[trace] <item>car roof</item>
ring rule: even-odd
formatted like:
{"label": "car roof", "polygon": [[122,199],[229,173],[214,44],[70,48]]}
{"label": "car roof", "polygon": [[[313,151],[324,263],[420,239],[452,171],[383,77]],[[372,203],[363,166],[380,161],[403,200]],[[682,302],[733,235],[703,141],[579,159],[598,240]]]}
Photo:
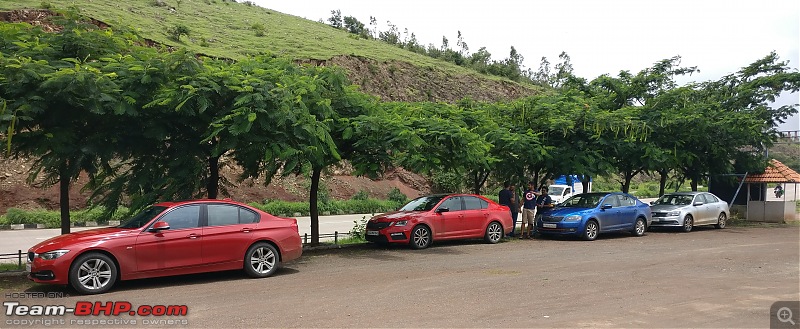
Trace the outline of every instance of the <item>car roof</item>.
{"label": "car roof", "polygon": [[243,206],[247,206],[240,202],[234,201],[230,199],[194,199],[192,200],[166,201],[154,204],[154,206],[174,207],[181,205],[199,203],[220,203],[238,205]]}
{"label": "car roof", "polygon": [[673,192],[663,194],[665,195],[695,195],[703,193],[707,193],[708,192],[694,191],[687,191],[685,192]]}

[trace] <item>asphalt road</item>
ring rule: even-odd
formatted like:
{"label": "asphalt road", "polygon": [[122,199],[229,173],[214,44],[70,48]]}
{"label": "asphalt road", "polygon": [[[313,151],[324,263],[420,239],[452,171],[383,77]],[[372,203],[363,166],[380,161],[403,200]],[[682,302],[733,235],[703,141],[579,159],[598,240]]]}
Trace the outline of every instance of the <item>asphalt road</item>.
{"label": "asphalt road", "polygon": [[[701,227],[687,234],[670,231],[656,231],[639,238],[624,234],[602,236],[593,243],[570,239],[516,240],[490,245],[477,241],[435,244],[429,249],[418,251],[404,247],[343,249],[304,255],[300,260],[287,264],[273,278],[247,279],[239,271],[126,282],[102,296],[72,296],[50,299],[15,298],[24,304],[74,305],[78,301],[127,301],[135,305],[188,305],[188,316],[169,319],[187,320],[187,324],[168,325],[164,327],[591,327],[770,327],[770,304],[776,301],[800,299],[800,229],[795,226],[714,229]],[[56,317],[1,315],[0,327],[22,327],[5,321]],[[71,292],[58,287],[34,286],[27,291]],[[112,319],[149,319],[124,315]]]}

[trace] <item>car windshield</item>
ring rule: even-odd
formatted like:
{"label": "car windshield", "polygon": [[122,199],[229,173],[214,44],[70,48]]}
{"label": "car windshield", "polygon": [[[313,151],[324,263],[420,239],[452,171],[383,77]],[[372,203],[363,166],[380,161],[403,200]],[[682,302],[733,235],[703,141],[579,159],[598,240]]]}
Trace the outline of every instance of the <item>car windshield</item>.
{"label": "car windshield", "polygon": [[140,228],[145,225],[149,222],[156,216],[165,210],[168,207],[158,206],[154,206],[146,209],[138,213],[138,214],[122,223],[122,224],[116,227],[121,228],[126,228],[130,229],[135,228]]}
{"label": "car windshield", "polygon": [[593,208],[597,206],[601,200],[606,194],[581,194],[571,197],[558,205],[561,207],[570,207],[589,208]]}
{"label": "car windshield", "polygon": [[550,195],[561,196],[565,188],[563,187],[550,187],[548,192],[549,192]]}
{"label": "car windshield", "polygon": [[689,195],[673,195],[667,194],[662,196],[657,200],[655,201],[654,205],[688,205],[692,203],[693,196]]}
{"label": "car windshield", "polygon": [[399,211],[429,211],[441,201],[447,195],[436,195],[432,196],[426,196],[420,197],[411,201],[401,208],[400,207]]}

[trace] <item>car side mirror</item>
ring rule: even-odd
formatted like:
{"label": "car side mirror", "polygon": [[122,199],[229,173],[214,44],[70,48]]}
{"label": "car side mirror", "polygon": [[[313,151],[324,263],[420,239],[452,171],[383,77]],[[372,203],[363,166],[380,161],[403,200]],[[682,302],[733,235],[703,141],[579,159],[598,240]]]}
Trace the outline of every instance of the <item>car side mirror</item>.
{"label": "car side mirror", "polygon": [[651,205],[655,205],[655,201],[652,201],[648,203]]}
{"label": "car side mirror", "polygon": [[697,206],[699,206],[703,205],[703,202],[696,202],[692,205]]}
{"label": "car side mirror", "polygon": [[612,205],[610,204],[604,204],[601,208],[601,210],[611,209],[612,207]]}
{"label": "car side mirror", "polygon": [[158,222],[157,222],[148,230],[152,232],[157,232],[170,229],[170,227],[168,223],[164,221],[160,221]]}
{"label": "car side mirror", "polygon": [[449,208],[445,207],[441,207],[437,209],[436,212],[437,213],[449,212]]}

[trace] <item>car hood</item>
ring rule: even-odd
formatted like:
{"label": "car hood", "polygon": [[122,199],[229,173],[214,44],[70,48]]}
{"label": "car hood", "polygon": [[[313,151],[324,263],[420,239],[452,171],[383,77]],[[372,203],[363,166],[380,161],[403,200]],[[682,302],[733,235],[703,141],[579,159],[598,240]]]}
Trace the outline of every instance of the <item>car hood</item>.
{"label": "car hood", "polygon": [[113,227],[92,229],[61,235],[43,241],[30,248],[31,251],[38,253],[61,249],[80,243],[84,243],[96,241],[100,241],[124,236],[131,232],[135,232],[133,230]]}
{"label": "car hood", "polygon": [[594,208],[572,207],[557,207],[543,212],[543,215],[557,217],[563,217],[571,215],[588,213],[596,209]]}
{"label": "car hood", "polygon": [[651,211],[654,212],[660,211],[665,212],[667,212],[675,210],[680,210],[688,206],[684,205],[651,205]]}
{"label": "car hood", "polygon": [[427,212],[417,211],[395,211],[393,212],[389,212],[374,216],[370,221],[379,222],[391,222],[401,220],[410,220],[423,217]]}

